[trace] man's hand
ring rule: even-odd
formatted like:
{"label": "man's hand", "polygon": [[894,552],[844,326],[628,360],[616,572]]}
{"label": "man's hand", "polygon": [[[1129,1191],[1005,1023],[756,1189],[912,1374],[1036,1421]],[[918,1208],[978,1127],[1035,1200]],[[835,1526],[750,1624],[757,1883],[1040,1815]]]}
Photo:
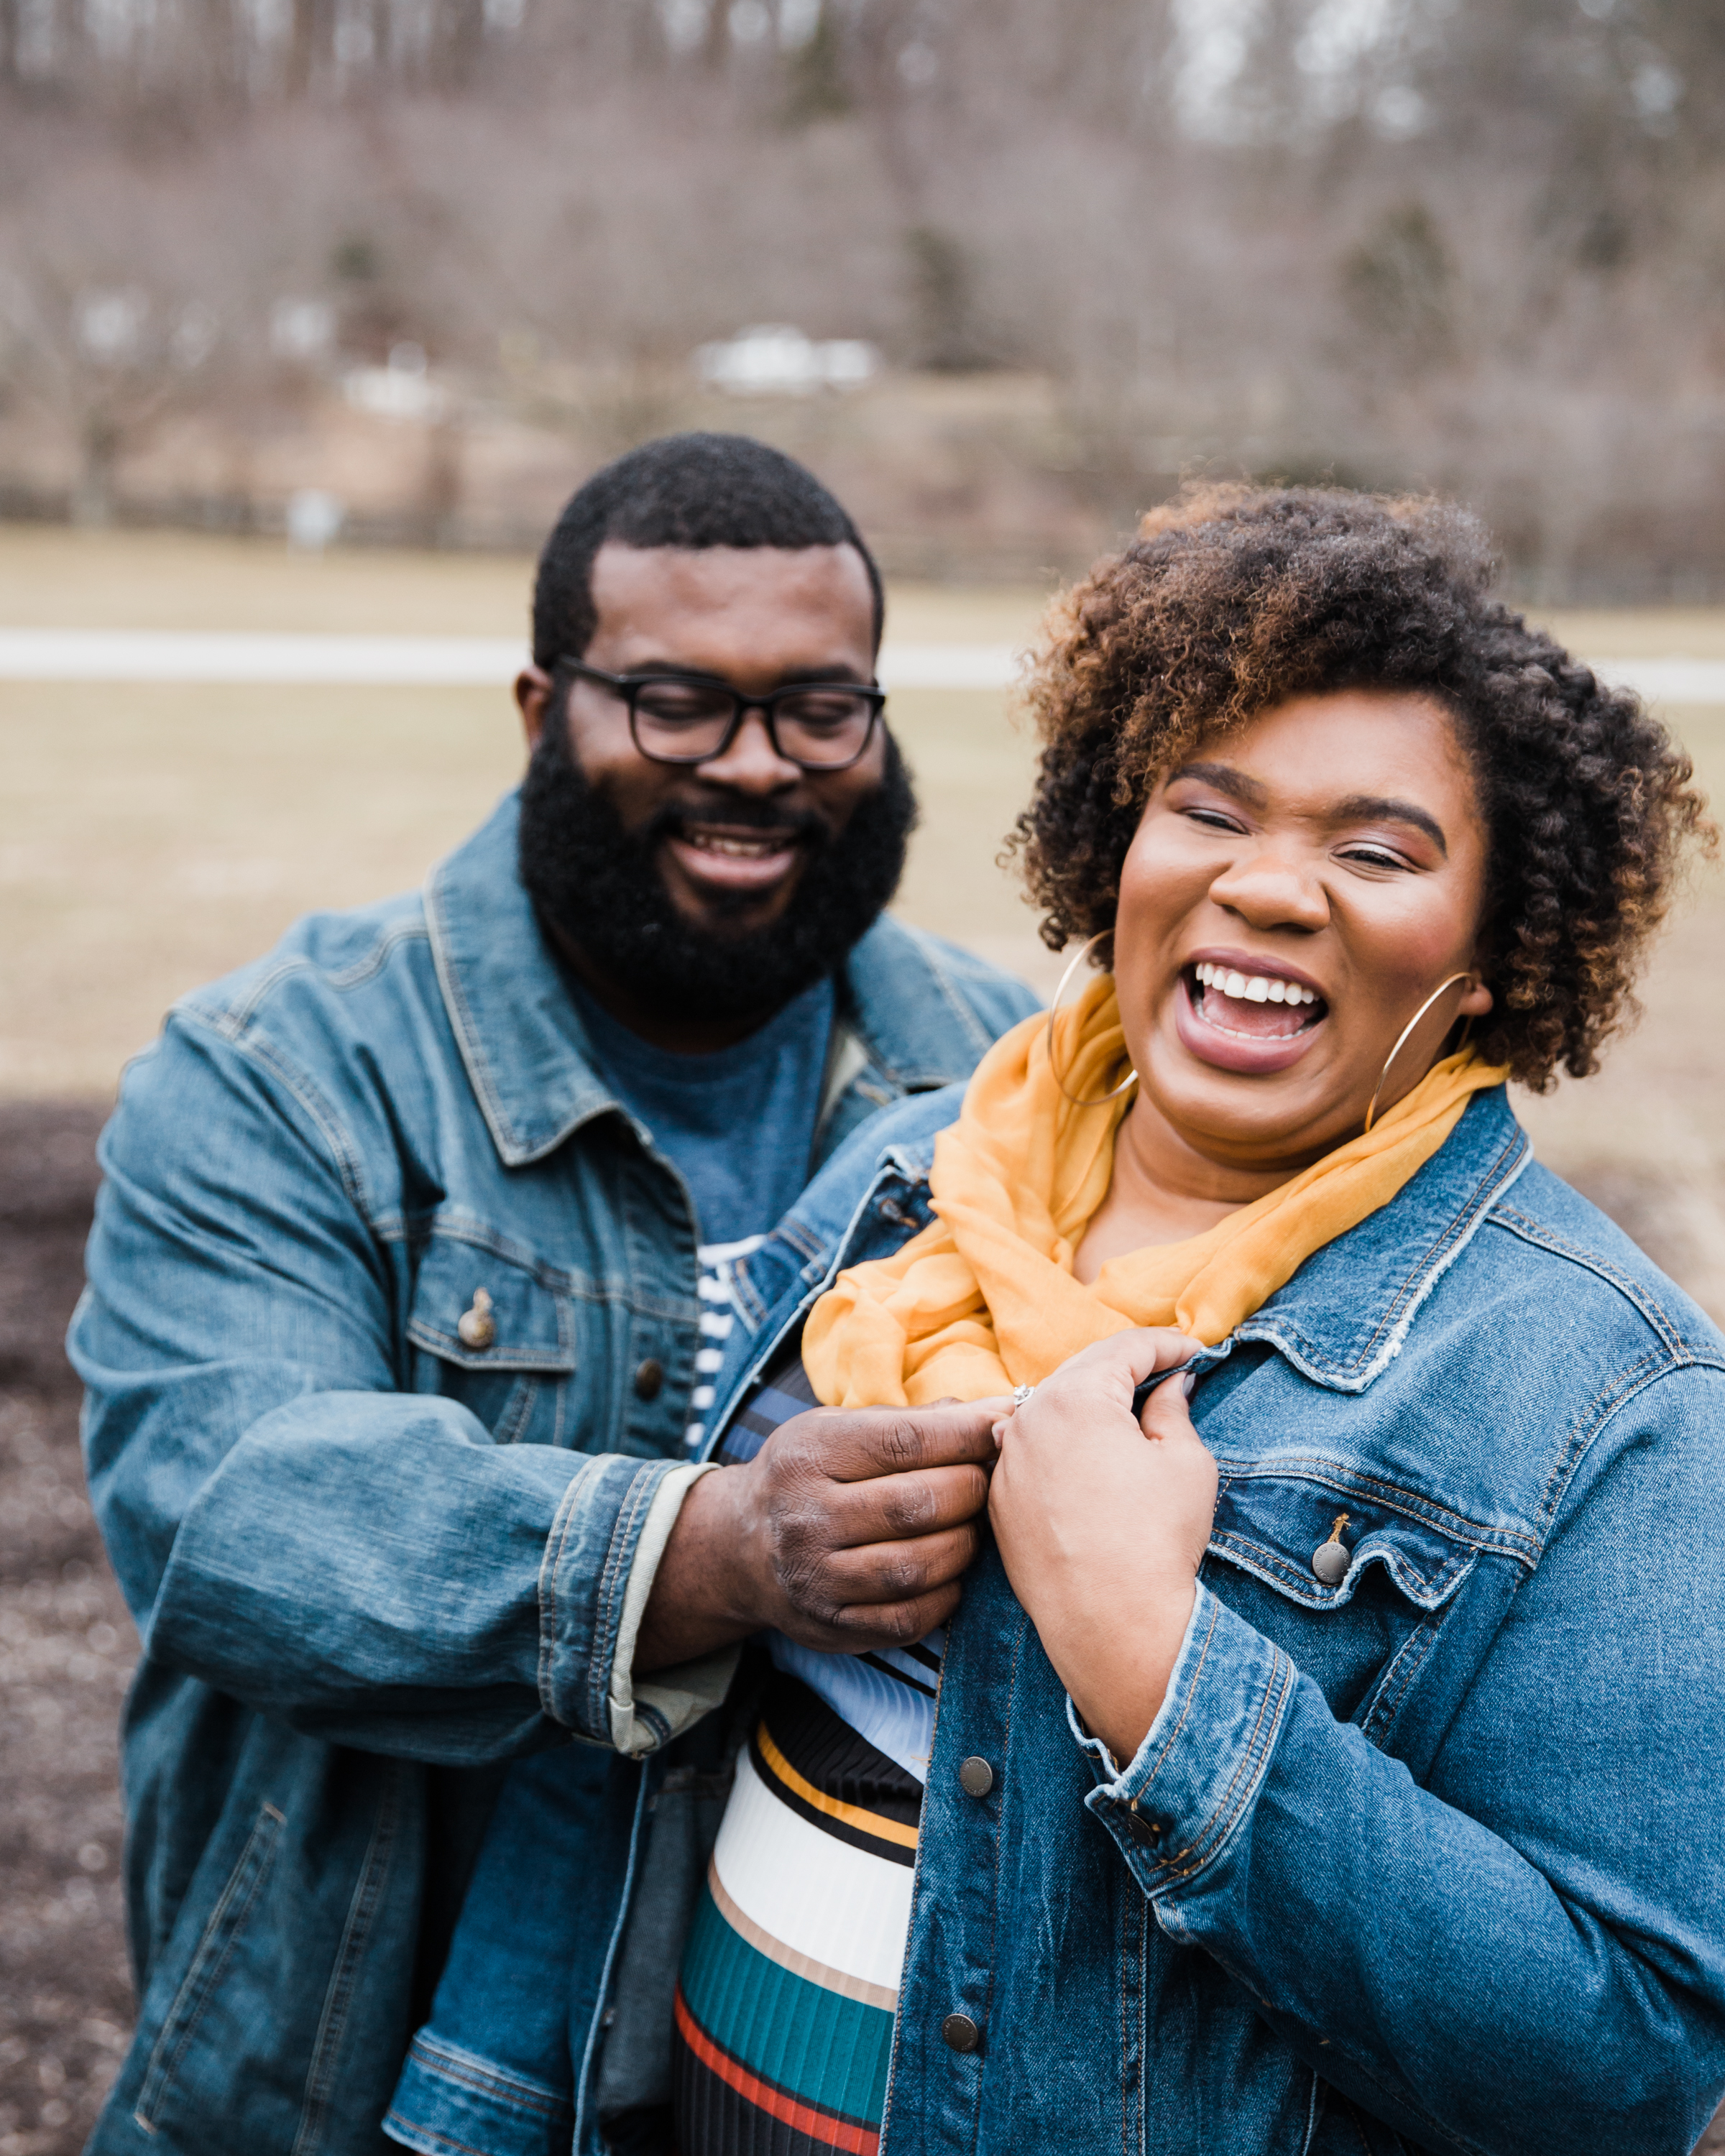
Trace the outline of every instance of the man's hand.
{"label": "man's hand", "polygon": [[751,1462],[705,1476],[689,1491],[661,1559],[639,1637],[634,1667],[641,1674],[692,1659],[769,1625],[819,1650],[854,1653],[916,1641],[949,1617],[958,1599],[958,1578],[973,1558],[996,1446],[993,1430],[1010,1402],[999,1399],[916,1408],[814,1409],[781,1424]]}
{"label": "man's hand", "polygon": [[1194,1602],[1196,1576],[1208,1543],[1219,1485],[1215,1461],[1193,1430],[1183,1379],[1173,1378],[1149,1394],[1140,1424],[1130,1410],[1136,1384],[1199,1351],[1199,1343],[1169,1330],[1123,1332],[1074,1356],[999,1425],[1001,1450],[990,1492],[989,1514],[1009,1578],[1080,1714],[1123,1768],[1136,1753],[1160,1707]]}

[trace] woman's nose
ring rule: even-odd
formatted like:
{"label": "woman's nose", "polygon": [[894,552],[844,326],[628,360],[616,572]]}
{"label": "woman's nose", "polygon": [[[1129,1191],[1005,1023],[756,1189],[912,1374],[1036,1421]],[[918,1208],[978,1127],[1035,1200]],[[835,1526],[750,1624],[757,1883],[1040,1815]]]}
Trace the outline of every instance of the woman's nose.
{"label": "woman's nose", "polygon": [[803,777],[801,767],[779,753],[759,709],[747,711],[738,732],[722,752],[696,767],[700,778],[711,783],[749,793],[765,794],[778,792],[799,783]]}
{"label": "woman's nose", "polygon": [[1321,880],[1283,849],[1266,846],[1235,859],[1211,884],[1211,899],[1257,928],[1292,927],[1310,931],[1323,927],[1329,921],[1328,900]]}

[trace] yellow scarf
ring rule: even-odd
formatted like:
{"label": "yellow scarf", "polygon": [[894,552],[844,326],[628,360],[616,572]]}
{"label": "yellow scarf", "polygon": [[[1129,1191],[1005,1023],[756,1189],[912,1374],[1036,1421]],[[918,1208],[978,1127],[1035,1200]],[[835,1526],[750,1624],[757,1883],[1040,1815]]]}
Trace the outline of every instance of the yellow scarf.
{"label": "yellow scarf", "polygon": [[[1111,1185],[1115,1134],[1132,1096],[1101,1109],[1077,1109],[1064,1096],[1050,1066],[1045,1017],[1029,1017],[997,1041],[973,1074],[957,1122],[938,1135],[930,1183],[936,1220],[890,1257],[849,1268],[816,1305],[806,1325],[802,1358],[817,1396],[826,1404],[923,1404],[946,1396],[978,1399],[1040,1381],[1078,1349],[1129,1327],[1173,1327],[1211,1345],[1222,1340],[1287,1281],[1308,1256],[1386,1204],[1444,1144],[1475,1091],[1500,1084],[1507,1074],[1464,1050],[1445,1059],[1363,1134],[1196,1237],[1109,1260],[1090,1286],[1073,1276],[1073,1253]],[[1104,976],[1057,1019],[1055,1053],[1071,1091],[1085,1099],[1107,1091],[1126,1055],[1112,980]]]}

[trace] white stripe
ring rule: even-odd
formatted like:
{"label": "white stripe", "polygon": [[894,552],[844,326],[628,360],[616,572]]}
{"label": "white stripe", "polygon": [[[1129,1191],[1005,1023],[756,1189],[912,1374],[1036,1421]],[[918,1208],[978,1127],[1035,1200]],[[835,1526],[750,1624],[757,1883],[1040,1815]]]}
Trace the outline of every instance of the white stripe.
{"label": "white stripe", "polygon": [[828,1834],[780,1802],[762,1782],[747,1749],[741,1755],[714,1851],[714,1864],[727,1894],[759,1928],[801,1955],[896,1994],[908,1935],[913,1868],[871,1854]]}
{"label": "white stripe", "polygon": [[[766,1635],[773,1666],[798,1677],[819,1696],[845,1722],[918,1781],[926,1784],[933,1735],[936,1701],[923,1691],[914,1690],[854,1656],[827,1653],[805,1647],[775,1630]],[[936,1673],[922,1670],[918,1674],[921,1683],[934,1684]]]}

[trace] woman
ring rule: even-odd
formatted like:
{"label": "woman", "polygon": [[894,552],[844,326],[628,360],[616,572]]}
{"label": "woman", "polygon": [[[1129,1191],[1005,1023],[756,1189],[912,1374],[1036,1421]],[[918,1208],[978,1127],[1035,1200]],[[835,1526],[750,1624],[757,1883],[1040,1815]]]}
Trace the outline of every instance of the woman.
{"label": "woman", "polygon": [[[803,1396],[839,1405],[988,1397],[1017,1386],[987,1505],[992,1536],[947,1633],[872,1670],[781,1644],[691,1937],[677,2010],[682,2156],[831,2146],[915,2149],[1686,2151],[1725,2084],[1725,1342],[1604,1219],[1531,1160],[1502,1087],[1590,1071],[1702,814],[1686,762],[1638,708],[1487,598],[1480,535],[1455,511],[1310,492],[1189,496],[1063,602],[1033,685],[1046,746],[1021,840],[1050,942],[1102,936],[1115,968],[1050,1027],[1029,1020],[985,1059],[952,1127],[945,1102],[911,1104],[860,1136],[749,1270],[762,1306],[726,1455],[742,1458]],[[944,1660],[920,1749],[910,1688]],[[1187,1373],[1132,1416],[1135,1388],[1190,1358]]]}
{"label": "woman", "polygon": [[[963,1096],[914,1100],[860,1131],[750,1263],[715,1422],[738,1491],[782,1425],[829,1405],[1000,1399],[995,1468],[942,1470],[988,1516],[906,1543],[904,1580],[937,1629],[885,1654],[825,1656],[778,1635],[737,1699],[733,1772],[674,1751],[655,1772],[651,1842],[571,2028],[576,2147],[665,2148],[647,1999],[686,1926],[677,1997],[659,2011],[681,2156],[1157,2150],[1174,2156],[1383,2156],[1394,2150],[1685,2156],[1725,2084],[1725,1341],[1609,1224],[1532,1160],[1502,1087],[1589,1072],[1703,816],[1686,762],[1640,709],[1490,599],[1481,536],[1459,512],[1332,492],[1194,493],[1061,602],[1032,685],[1045,747],[1020,841],[1050,943],[1101,939],[1114,972],[996,1045]],[[562,2094],[537,2082],[521,2102],[511,2151],[568,2145]],[[729,1788],[710,1864],[691,1810]],[[453,2145],[390,2121],[408,2147]]]}

